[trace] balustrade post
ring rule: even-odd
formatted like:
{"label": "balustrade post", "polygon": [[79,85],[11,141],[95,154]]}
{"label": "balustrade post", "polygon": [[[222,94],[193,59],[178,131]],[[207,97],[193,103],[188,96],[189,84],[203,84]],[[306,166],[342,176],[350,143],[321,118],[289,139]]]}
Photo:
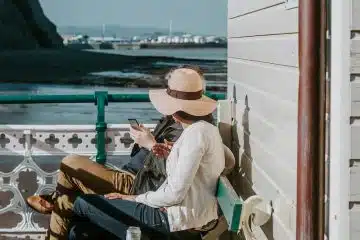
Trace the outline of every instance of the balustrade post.
{"label": "balustrade post", "polygon": [[108,104],[108,92],[104,91],[98,91],[96,92],[95,93],[95,101],[96,99],[95,105],[97,105],[97,112],[96,133],[97,131],[96,138],[96,145],[97,149],[96,162],[101,164],[105,164],[106,160],[106,155],[105,136],[107,127],[107,123],[105,121],[105,108]]}
{"label": "balustrade post", "polygon": [[23,135],[24,133],[24,146],[25,150],[24,152],[24,156],[27,157],[31,156],[31,149],[32,145],[31,140],[31,130],[24,130]]}

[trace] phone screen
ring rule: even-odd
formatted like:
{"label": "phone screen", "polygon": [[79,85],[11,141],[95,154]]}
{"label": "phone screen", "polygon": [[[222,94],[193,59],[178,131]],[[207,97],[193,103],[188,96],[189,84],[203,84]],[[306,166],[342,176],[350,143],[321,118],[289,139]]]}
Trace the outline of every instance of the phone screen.
{"label": "phone screen", "polygon": [[130,123],[131,127],[135,128],[135,129],[139,127],[139,124],[137,120],[135,119],[128,119],[129,123]]}

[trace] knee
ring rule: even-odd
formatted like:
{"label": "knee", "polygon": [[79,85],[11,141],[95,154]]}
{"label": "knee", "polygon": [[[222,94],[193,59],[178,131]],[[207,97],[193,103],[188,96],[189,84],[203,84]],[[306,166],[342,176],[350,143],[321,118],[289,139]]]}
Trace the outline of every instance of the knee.
{"label": "knee", "polygon": [[75,200],[73,208],[73,212],[77,215],[81,217],[88,217],[92,215],[96,210],[99,205],[99,201],[101,201],[101,197],[97,195],[93,194],[88,194],[86,195],[82,195],[77,197]]}
{"label": "knee", "polygon": [[86,213],[88,209],[88,202],[86,200],[86,196],[78,196],[75,201],[74,203],[73,210],[74,213],[79,216],[83,216],[87,214]]}

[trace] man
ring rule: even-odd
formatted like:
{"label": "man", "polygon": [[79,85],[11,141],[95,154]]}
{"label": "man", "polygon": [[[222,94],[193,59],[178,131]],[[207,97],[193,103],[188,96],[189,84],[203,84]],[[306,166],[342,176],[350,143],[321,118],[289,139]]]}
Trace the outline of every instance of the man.
{"label": "man", "polygon": [[72,210],[74,201],[77,195],[90,193],[103,194],[114,192],[118,192],[124,194],[137,194],[146,192],[150,190],[156,190],[166,178],[165,169],[165,159],[155,156],[151,151],[153,145],[157,142],[163,143],[167,141],[172,142],[176,141],[182,132],[181,126],[175,123],[171,116],[167,116],[162,118],[152,133],[141,125],[138,129],[131,129],[131,134],[136,144],[132,150],[130,161],[120,170],[111,169],[92,161],[88,157],[71,155],[64,158],[61,163],[56,190],[55,192],[48,195],[31,196],[27,200],[28,204],[35,210],[44,214],[51,214],[50,225],[48,235],[48,239],[67,239],[67,235],[70,222],[73,216]]}

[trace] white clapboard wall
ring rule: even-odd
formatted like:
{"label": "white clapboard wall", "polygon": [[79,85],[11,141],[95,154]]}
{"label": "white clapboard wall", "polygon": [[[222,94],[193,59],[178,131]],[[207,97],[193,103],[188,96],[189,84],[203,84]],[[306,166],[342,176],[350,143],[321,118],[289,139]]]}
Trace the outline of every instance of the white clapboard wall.
{"label": "white clapboard wall", "polygon": [[237,122],[236,131],[239,147],[240,171],[242,171],[242,182],[237,189],[245,198],[253,192],[261,196],[272,204],[274,211],[273,219],[262,229],[267,238],[279,240],[288,239],[295,239],[296,223],[296,171],[297,137],[297,109],[298,87],[298,10],[296,2],[280,0],[228,0],[228,97],[237,100],[234,115]]}

